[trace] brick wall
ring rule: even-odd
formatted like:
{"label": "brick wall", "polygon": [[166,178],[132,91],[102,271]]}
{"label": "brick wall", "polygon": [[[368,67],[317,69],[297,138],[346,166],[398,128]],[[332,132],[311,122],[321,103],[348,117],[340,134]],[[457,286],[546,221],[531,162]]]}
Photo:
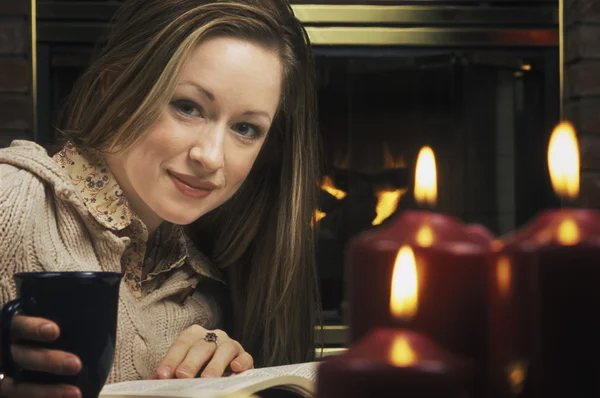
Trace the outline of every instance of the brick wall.
{"label": "brick wall", "polygon": [[600,208],[600,0],[565,0],[565,74],[564,78],[565,102],[565,117],[574,123],[578,131],[581,148],[581,184],[580,201],[582,206],[594,208]]}
{"label": "brick wall", "polygon": [[26,0],[0,1],[0,147],[8,145],[14,138],[32,138],[32,118],[31,60],[30,2]]}

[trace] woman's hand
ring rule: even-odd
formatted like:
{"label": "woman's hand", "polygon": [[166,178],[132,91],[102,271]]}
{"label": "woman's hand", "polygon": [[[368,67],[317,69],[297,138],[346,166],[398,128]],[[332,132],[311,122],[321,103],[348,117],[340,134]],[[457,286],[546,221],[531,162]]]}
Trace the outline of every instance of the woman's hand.
{"label": "woman's hand", "polygon": [[[253,368],[253,357],[244,350],[240,343],[231,339],[223,330],[208,330],[198,325],[194,325],[183,331],[169,349],[165,357],[157,368],[157,372],[152,378],[166,379],[171,378],[194,378],[202,371],[199,377],[221,377],[229,366],[232,372],[237,373]],[[204,339],[210,333],[214,333],[217,339],[213,342],[210,338]]]}
{"label": "woman's hand", "polygon": [[[16,364],[23,369],[61,375],[75,375],[81,371],[81,361],[77,356],[65,352],[37,347],[28,347],[26,342],[51,342],[57,339],[60,333],[59,327],[54,323],[46,319],[23,316],[16,316],[12,322],[13,344],[11,348],[11,353]],[[53,397],[70,398],[76,398],[81,397],[80,391],[75,386],[59,385],[45,385],[22,382],[16,383],[9,377],[5,377],[0,386],[0,396],[9,398],[18,397],[31,398],[40,397],[49,398]]]}

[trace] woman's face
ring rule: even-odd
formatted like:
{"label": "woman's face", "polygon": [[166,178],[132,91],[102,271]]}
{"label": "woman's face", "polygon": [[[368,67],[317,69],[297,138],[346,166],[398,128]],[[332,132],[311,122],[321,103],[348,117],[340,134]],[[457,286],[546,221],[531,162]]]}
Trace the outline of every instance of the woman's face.
{"label": "woman's face", "polygon": [[253,43],[232,38],[212,38],[201,43],[185,62],[173,97],[153,127],[132,146],[123,152],[106,155],[107,164],[119,182],[132,208],[152,232],[163,220],[182,225],[190,223],[227,201],[239,188],[249,173],[266,137],[279,104],[282,76],[280,60],[275,53]]}

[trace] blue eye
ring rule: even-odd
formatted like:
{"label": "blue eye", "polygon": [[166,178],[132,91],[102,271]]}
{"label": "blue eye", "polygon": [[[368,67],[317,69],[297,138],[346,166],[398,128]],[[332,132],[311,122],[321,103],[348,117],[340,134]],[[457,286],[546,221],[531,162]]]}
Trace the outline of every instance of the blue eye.
{"label": "blue eye", "polygon": [[239,123],[235,125],[234,124],[233,128],[238,134],[246,138],[258,138],[260,135],[260,129],[256,126],[252,124],[246,123]]}
{"label": "blue eye", "polygon": [[171,105],[180,113],[186,116],[191,116],[195,117],[198,116],[202,116],[201,108],[193,102],[188,100],[178,100],[172,102]]}

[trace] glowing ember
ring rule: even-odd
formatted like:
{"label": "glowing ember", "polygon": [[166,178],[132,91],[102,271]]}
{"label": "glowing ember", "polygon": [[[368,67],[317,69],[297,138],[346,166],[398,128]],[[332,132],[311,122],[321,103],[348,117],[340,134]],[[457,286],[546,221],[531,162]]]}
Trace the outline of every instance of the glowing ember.
{"label": "glowing ember", "polygon": [[376,214],[377,214],[375,218],[372,222],[373,226],[381,224],[383,221],[389,217],[395,212],[401,197],[406,191],[406,189],[400,189],[388,190],[384,189],[376,192],[377,197]]}
{"label": "glowing ember", "polygon": [[315,213],[313,217],[313,224],[315,224],[319,222],[320,220],[326,216],[326,213],[321,211],[317,209],[316,211],[315,209]]}
{"label": "glowing ember", "polygon": [[347,193],[335,187],[332,180],[329,176],[325,176],[323,180],[323,182],[321,186],[321,189],[327,192],[339,200],[344,199],[347,195]]}

